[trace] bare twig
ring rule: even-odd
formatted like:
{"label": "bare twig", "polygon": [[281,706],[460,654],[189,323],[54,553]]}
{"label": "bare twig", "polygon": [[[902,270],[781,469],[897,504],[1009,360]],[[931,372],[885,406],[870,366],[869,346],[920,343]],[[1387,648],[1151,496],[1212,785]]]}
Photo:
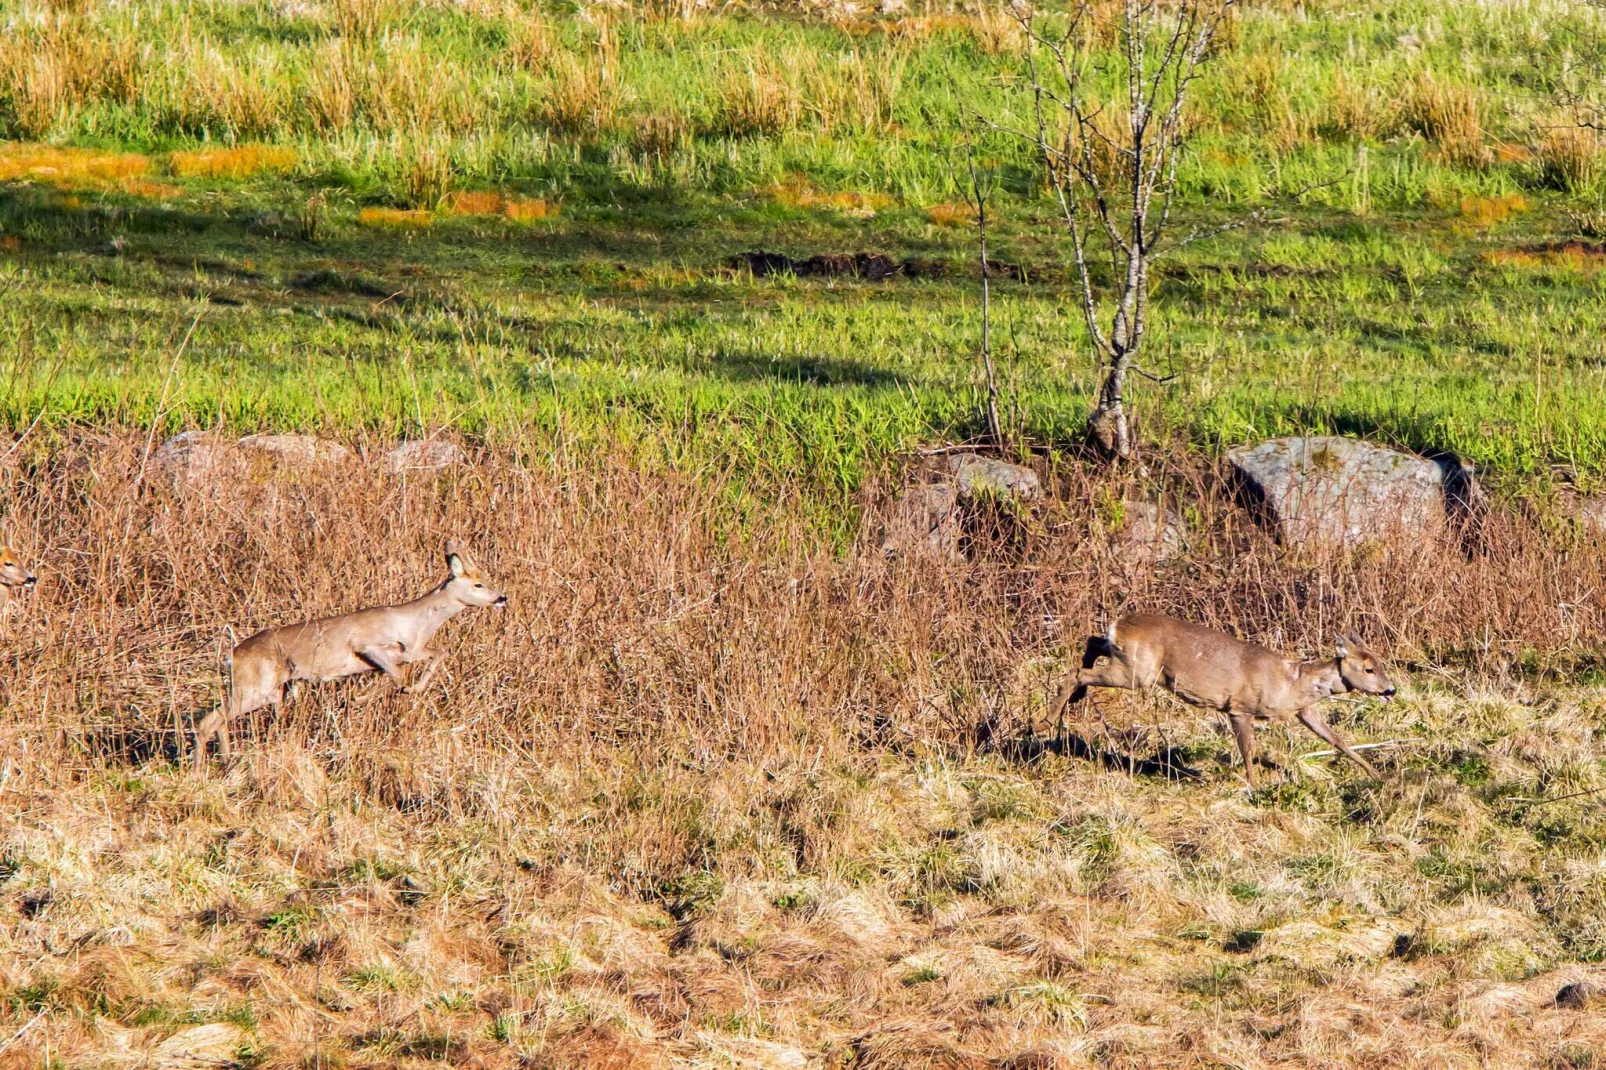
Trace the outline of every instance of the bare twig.
{"label": "bare twig", "polygon": [[[1407,740],[1392,740],[1352,745],[1350,749],[1357,751],[1384,749],[1413,745],[1421,741],[1405,739]],[[1327,749],[1300,754],[1300,760],[1338,756],[1341,752],[1333,749]]]}
{"label": "bare twig", "polygon": [[200,302],[180,345],[169,364],[157,410],[153,417],[141,459],[140,466],[134,482],[135,492],[142,486],[156,435],[166,414],[166,407],[173,376],[189,344],[205,306]]}
{"label": "bare twig", "polygon": [[999,390],[991,346],[990,285],[987,246],[987,205],[989,189],[985,188],[977,164],[974,138],[967,129],[967,161],[970,181],[968,197],[976,208],[982,294],[982,329],[981,350],[986,382],[986,416],[989,434],[997,447],[1004,448],[1007,444],[998,408]]}

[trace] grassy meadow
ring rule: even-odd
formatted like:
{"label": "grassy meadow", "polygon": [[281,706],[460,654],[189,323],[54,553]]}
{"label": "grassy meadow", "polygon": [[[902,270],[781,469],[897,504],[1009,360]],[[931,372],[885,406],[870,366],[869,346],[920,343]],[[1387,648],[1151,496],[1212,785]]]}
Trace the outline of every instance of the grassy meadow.
{"label": "grassy meadow", "polygon": [[[1590,4],[1265,0],[1237,5],[1197,94],[1176,227],[1263,219],[1179,252],[1156,279],[1151,372],[1135,389],[1145,466],[1111,472],[1076,450],[1094,387],[1064,239],[1029,149],[996,128],[1026,121],[1019,30],[997,6],[434,3],[396,0],[0,0],[0,535],[38,568],[40,585],[0,615],[0,1067],[929,1068],[1606,1066],[1606,684],[1606,551],[1551,507],[1606,488],[1606,154],[1558,101],[1606,28]],[[1369,782],[1301,731],[1263,727],[1264,787],[1245,792],[1224,721],[1164,697],[1106,696],[1057,735],[1042,722],[1047,695],[1096,625],[1140,607],[1176,612],[1311,658],[1353,626],[1391,660],[1399,702],[1332,702],[1332,721],[1390,774]],[[1339,433],[1472,459],[1494,502],[1473,543],[1401,538],[1349,554],[1280,547],[1234,502],[1218,471],[1227,446],[1299,430]],[[316,686],[236,732],[238,760],[197,775],[184,762],[190,725],[222,696],[227,644],[264,626],[418,595],[441,577],[440,546],[463,537],[511,603],[448,624],[442,676],[419,696],[364,681]],[[970,142],[992,182],[993,335],[1020,454],[1044,475],[1045,502],[973,516],[962,561],[887,558],[875,551],[883,507],[916,452],[979,437],[980,294],[973,220],[958,183]],[[312,432],[356,447],[344,468],[273,467],[188,483],[152,466],[153,447],[183,429]],[[1163,493],[1179,508],[1182,546],[1169,562],[1133,559],[1118,538],[1125,500]],[[904,266],[893,278],[757,273],[742,253],[882,254]],[[378,461],[385,446],[432,435],[462,444],[469,460],[439,473],[394,473]]]}

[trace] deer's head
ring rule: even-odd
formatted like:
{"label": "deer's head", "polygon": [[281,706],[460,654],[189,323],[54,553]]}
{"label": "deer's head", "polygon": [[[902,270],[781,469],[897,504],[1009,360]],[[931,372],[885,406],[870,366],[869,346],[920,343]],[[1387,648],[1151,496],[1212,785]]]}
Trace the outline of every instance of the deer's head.
{"label": "deer's head", "polygon": [[445,553],[449,576],[442,588],[457,601],[466,606],[501,606],[507,603],[506,595],[491,586],[466,551],[454,541],[449,541],[446,546]]}
{"label": "deer's head", "polygon": [[0,585],[9,588],[31,588],[37,583],[37,577],[25,567],[20,557],[8,547],[0,546]]}
{"label": "deer's head", "polygon": [[1339,671],[1347,690],[1380,696],[1386,701],[1391,700],[1396,693],[1396,689],[1386,674],[1381,660],[1352,633],[1343,633],[1337,638],[1336,647]]}

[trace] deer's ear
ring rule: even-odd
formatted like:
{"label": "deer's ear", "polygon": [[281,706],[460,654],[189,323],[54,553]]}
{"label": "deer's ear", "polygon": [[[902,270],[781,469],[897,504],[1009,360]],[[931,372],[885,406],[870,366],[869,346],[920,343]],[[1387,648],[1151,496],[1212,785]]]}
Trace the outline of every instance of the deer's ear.
{"label": "deer's ear", "polygon": [[1353,641],[1347,633],[1339,633],[1335,640],[1336,654],[1341,658],[1349,657],[1351,645]]}
{"label": "deer's ear", "polygon": [[466,563],[463,558],[461,550],[455,540],[447,541],[445,550],[446,562],[451,575],[455,577],[460,577],[466,572]]}

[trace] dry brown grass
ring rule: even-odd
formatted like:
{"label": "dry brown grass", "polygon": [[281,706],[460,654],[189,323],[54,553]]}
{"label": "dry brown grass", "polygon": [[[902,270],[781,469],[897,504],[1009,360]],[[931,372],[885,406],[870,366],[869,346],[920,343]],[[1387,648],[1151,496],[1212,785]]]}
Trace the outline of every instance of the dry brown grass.
{"label": "dry brown grass", "polygon": [[127,103],[141,93],[148,77],[146,61],[136,42],[115,36],[90,23],[79,10],[56,11],[43,20],[23,19],[7,30],[6,48],[0,49],[0,123],[9,118],[9,132],[0,126],[0,136],[27,139],[45,138],[60,115],[78,104],[98,98]]}
{"label": "dry brown grass", "polygon": [[607,64],[563,54],[550,64],[535,118],[540,124],[558,133],[586,138],[595,138],[615,128],[618,123],[623,90]]}
{"label": "dry brown grass", "polygon": [[149,158],[141,154],[67,148],[39,144],[7,143],[0,146],[0,181],[26,180],[66,188],[80,187],[102,188],[143,176],[151,166]]}
{"label": "dry brown grass", "polygon": [[1569,192],[1590,188],[1602,172],[1602,149],[1598,133],[1594,130],[1570,126],[1556,126],[1545,130],[1532,156],[1539,180],[1546,186]]}
{"label": "dry brown grass", "polygon": [[1384,134],[1397,122],[1395,105],[1379,85],[1371,81],[1361,81],[1341,69],[1336,72],[1334,84],[1326,99],[1326,112],[1318,124],[1322,132],[1357,140],[1372,140]]}
{"label": "dry brown grass", "polygon": [[[976,527],[969,564],[833,554],[787,509],[733,528],[718,477],[644,472],[604,453],[564,467],[509,445],[447,474],[263,471],[237,481],[176,487],[142,468],[145,436],[24,444],[0,471],[13,539],[38,565],[40,589],[0,622],[5,648],[1,1027],[24,1066],[50,1052],[66,1066],[248,1048],[263,1066],[323,1065],[1009,1067],[1215,1063],[1325,1067],[1534,1065],[1606,1049],[1602,1017],[1554,1003],[1565,983],[1601,979],[1606,891],[1597,849],[1606,818],[1599,795],[1533,808],[1512,800],[1606,787],[1595,749],[1600,691],[1555,691],[1501,676],[1523,647],[1551,659],[1598,649],[1606,629],[1598,550],[1554,547],[1497,512],[1479,557],[1421,538],[1325,562],[1287,554],[1250,527],[1193,463],[1163,472],[1200,505],[1185,560],[1158,570],[1122,563],[1104,529],[1107,477],[1071,466],[1055,474],[1045,513]],[[1356,623],[1402,662],[1457,647],[1466,664],[1422,673],[1393,707],[1342,708],[1358,737],[1412,741],[1391,754],[1397,778],[1375,786],[1268,739],[1281,781],[1251,800],[1219,759],[1231,745],[1213,718],[1140,698],[1106,703],[1116,745],[1136,754],[1169,739],[1205,774],[1181,786],[1051,754],[1025,765],[1002,749],[971,753],[978,723],[1020,727],[1038,707],[1058,659],[1103,616],[1139,605],[1168,608],[1294,649],[1319,649],[1337,626]],[[446,537],[466,537],[513,599],[506,613],[470,612],[447,625],[441,686],[417,697],[365,681],[309,689],[250,733],[236,768],[197,778],[163,757],[220,694],[219,653],[229,632],[417,594],[437,579]]]}
{"label": "dry brown grass", "polygon": [[974,205],[967,203],[958,203],[944,202],[929,206],[926,211],[928,219],[937,226],[954,228],[975,226],[977,219],[977,211]]}
{"label": "dry brown grass", "polygon": [[787,206],[815,209],[831,209],[860,218],[871,218],[878,211],[895,203],[894,198],[885,194],[860,191],[825,191],[818,188],[801,175],[794,175],[771,186],[767,191],[772,199]]}
{"label": "dry brown grass", "polygon": [[401,186],[407,203],[414,209],[432,210],[438,206],[447,193],[452,182],[454,169],[449,150],[446,146],[431,142],[420,142],[412,148],[404,164]]}
{"label": "dry brown grass", "polygon": [[1525,196],[1514,193],[1494,197],[1462,196],[1460,204],[1461,218],[1475,228],[1484,229],[1504,221],[1514,215],[1526,212],[1529,207]]}
{"label": "dry brown grass", "polygon": [[370,207],[359,210],[358,221],[361,225],[409,228],[421,228],[429,226],[433,221],[433,213],[427,209],[403,209],[380,207]]}
{"label": "dry brown grass", "polygon": [[1482,167],[1493,158],[1485,140],[1483,104],[1475,87],[1437,77],[1432,72],[1422,71],[1405,88],[1400,108],[1400,119],[1406,126],[1434,144],[1445,161],[1458,166]]}
{"label": "dry brown grass", "polygon": [[727,71],[719,91],[715,127],[718,133],[733,138],[756,137],[774,137],[795,128],[800,118],[802,105],[799,93],[789,82],[783,71],[773,63],[760,57]]}
{"label": "dry brown grass", "polygon": [[446,196],[439,209],[445,215],[477,217],[503,216],[513,221],[532,221],[551,217],[559,213],[559,205],[542,198],[511,197],[492,191],[456,191]]}
{"label": "dry brown grass", "polygon": [[296,150],[287,146],[242,145],[201,150],[173,152],[169,157],[168,167],[174,175],[181,177],[225,178],[239,180],[266,172],[284,172],[296,167],[298,159]]}

